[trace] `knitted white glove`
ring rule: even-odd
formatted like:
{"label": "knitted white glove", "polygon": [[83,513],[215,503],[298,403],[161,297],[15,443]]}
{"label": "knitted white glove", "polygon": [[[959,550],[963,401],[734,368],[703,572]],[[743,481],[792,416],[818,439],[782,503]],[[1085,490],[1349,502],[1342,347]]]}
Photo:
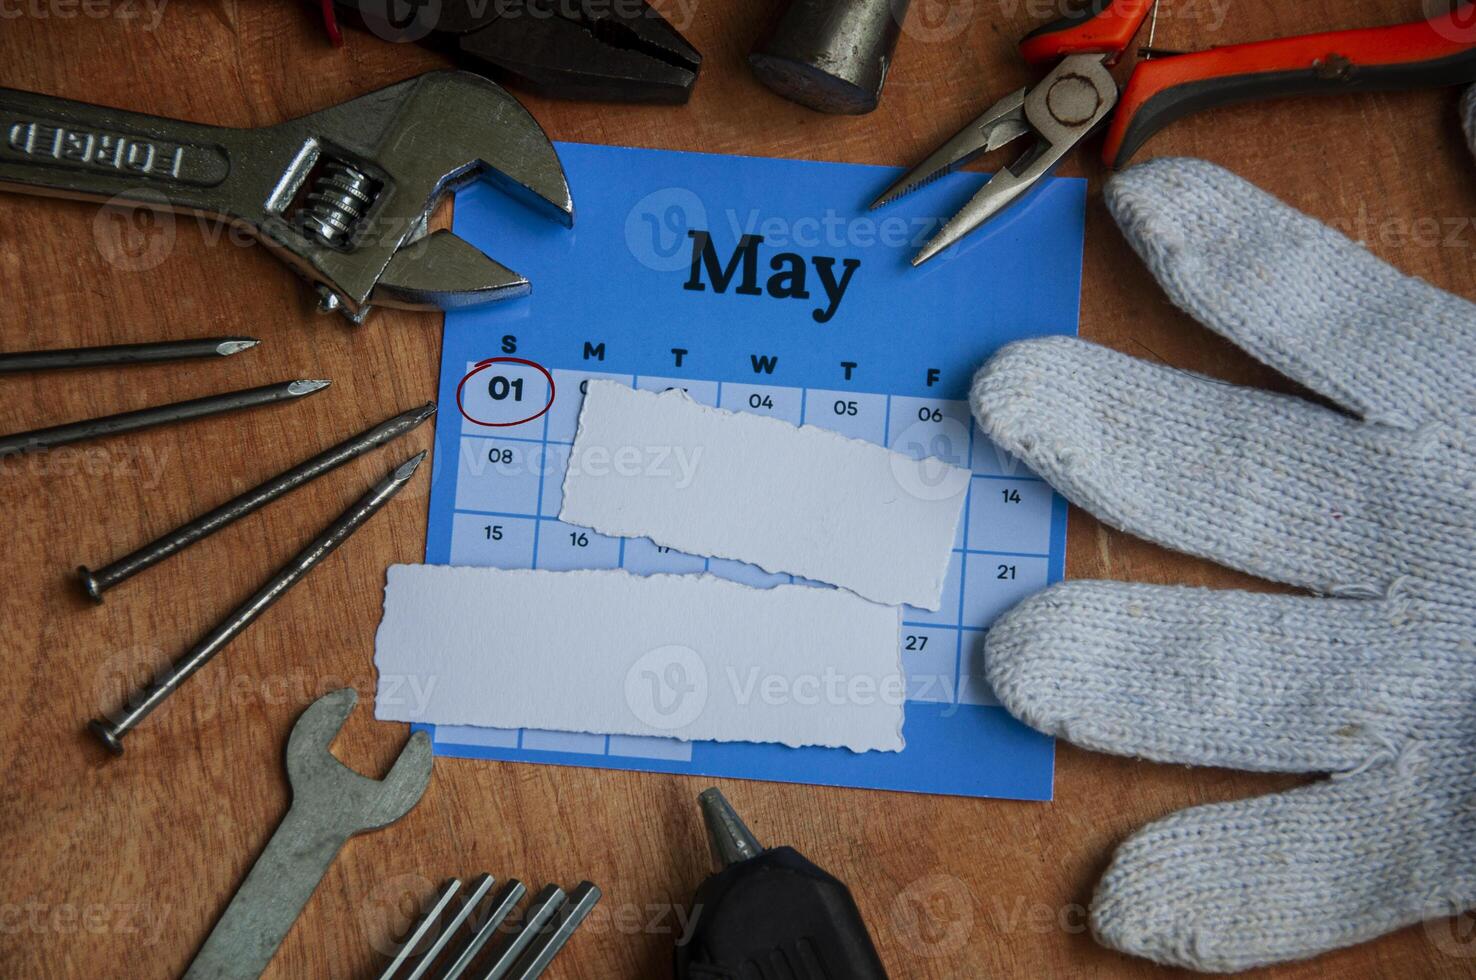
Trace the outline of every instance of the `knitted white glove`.
{"label": "knitted white glove", "polygon": [[1112,180],[1107,203],[1127,237],[1177,305],[1263,361],[1343,407],[1348,416],[1303,399],[1242,388],[1143,361],[1074,339],[1045,339],[1009,345],[979,372],[971,397],[983,429],[1077,504],[1121,530],[1321,595],[1313,597],[1098,582],[1067,582],[1027,600],[998,621],[987,638],[986,673],[1003,704],[1030,725],[1092,749],[1168,762],[1333,776],[1287,793],[1182,811],[1144,829],[1121,845],[1092,902],[1092,929],[1101,943],[1167,964],[1226,971],[1308,956],[1476,904],[1476,306],[1401,274],[1343,237],[1217,167],[1194,160],[1159,158]]}

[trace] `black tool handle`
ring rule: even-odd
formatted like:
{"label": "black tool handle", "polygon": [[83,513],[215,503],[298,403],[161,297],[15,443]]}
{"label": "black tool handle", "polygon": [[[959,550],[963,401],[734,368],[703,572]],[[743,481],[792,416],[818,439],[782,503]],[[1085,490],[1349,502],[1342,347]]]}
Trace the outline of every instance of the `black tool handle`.
{"label": "black tool handle", "polygon": [[848,887],[789,847],[777,847],[730,866],[708,878],[696,893],[694,915],[696,920],[687,942],[678,945],[675,952],[676,980],[729,980],[733,978],[762,977],[766,980],[886,980],[887,975]]}

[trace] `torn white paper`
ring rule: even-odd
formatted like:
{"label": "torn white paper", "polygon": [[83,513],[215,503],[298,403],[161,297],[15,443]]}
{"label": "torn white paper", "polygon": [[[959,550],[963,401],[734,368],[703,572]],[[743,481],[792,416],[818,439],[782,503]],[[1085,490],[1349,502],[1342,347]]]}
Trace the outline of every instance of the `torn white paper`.
{"label": "torn white paper", "polygon": [[901,751],[905,687],[898,646],[900,611],[842,591],[794,584],[760,590],[708,575],[639,576],[620,570],[549,571],[395,564],[389,568],[384,613],[375,644],[378,687],[375,714],[381,720],[648,736]]}
{"label": "torn white paper", "polygon": [[876,602],[937,609],[970,478],[967,471],[934,458],[920,460],[810,425],[800,427],[760,415],[730,412],[697,404],[678,389],[660,393],[640,391],[612,381],[590,380],[563,489],[561,520],[611,535],[649,538],[657,544],[693,554],[741,560],[765,569],[841,586]]}

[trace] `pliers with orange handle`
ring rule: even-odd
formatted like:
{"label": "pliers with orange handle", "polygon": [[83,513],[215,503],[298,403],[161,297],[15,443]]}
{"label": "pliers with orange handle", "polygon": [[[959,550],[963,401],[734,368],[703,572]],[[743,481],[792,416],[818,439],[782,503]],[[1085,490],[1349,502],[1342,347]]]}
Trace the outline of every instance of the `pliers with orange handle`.
{"label": "pliers with orange handle", "polygon": [[1018,138],[1032,136],[1032,145],[1018,160],[997,172],[912,260],[916,266],[949,247],[1010,206],[1047,175],[1080,143],[1106,124],[1105,163],[1120,168],[1154,133],[1181,117],[1204,109],[1270,97],[1442,87],[1476,81],[1476,2],[1463,0],[1449,12],[1427,20],[1389,27],[1331,32],[1230,46],[1139,61],[1122,93],[1109,70],[1129,47],[1156,0],[1090,0],[1086,9],[1031,32],[1019,47],[1029,64],[1057,63],[1037,86],[1022,89],[999,101],[881,195],[871,206],[880,207]]}

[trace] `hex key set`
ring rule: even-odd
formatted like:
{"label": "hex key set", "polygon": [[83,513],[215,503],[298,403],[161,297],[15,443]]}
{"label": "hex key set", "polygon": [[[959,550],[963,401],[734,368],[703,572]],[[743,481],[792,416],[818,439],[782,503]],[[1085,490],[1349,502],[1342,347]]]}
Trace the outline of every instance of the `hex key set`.
{"label": "hex key set", "polygon": [[527,893],[527,887],[517,879],[510,879],[494,892],[495,878],[485,873],[477,877],[462,896],[462,882],[454,877],[443,884],[427,911],[401,943],[399,951],[376,980],[534,980],[540,976],[601,898],[601,889],[585,880],[570,891],[548,883],[519,914],[516,909]]}

